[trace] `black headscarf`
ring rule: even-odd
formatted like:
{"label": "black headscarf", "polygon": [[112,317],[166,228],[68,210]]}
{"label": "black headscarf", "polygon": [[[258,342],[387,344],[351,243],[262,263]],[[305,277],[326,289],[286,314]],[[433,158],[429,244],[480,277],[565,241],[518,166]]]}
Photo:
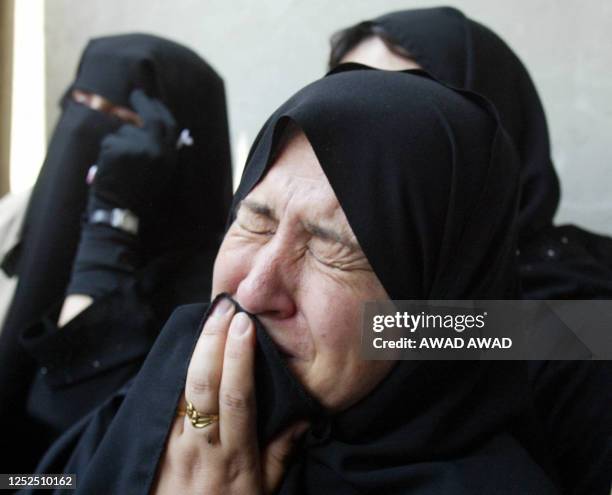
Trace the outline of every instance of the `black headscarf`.
{"label": "black headscarf", "polygon": [[[214,250],[220,241],[231,200],[231,163],[223,81],[208,64],[188,48],[158,37],[142,34],[133,34],[94,39],[89,42],[81,58],[75,79],[61,100],[62,113],[51,140],[45,160],[33,191],[26,215],[17,269],[19,281],[0,340],[0,423],[6,427],[10,418],[24,417],[23,407],[33,371],[33,363],[18,342],[24,328],[42,318],[49,308],[64,297],[79,239],[81,217],[86,205],[88,190],[85,178],[89,168],[96,160],[102,138],[123,124],[116,118],[74,102],[71,97],[72,89],[78,89],[101,95],[116,105],[129,106],[129,94],[135,88],[143,88],[150,96],[158,98],[170,109],[180,129],[188,128],[194,144],[179,149],[179,165],[166,202],[168,220],[143,231],[143,245],[148,249],[145,262],[151,261],[153,268],[144,274],[144,284],[154,291],[162,275],[173,271],[190,273],[182,264],[187,257],[183,251]],[[184,287],[155,296],[167,312],[178,303],[186,290],[193,290],[194,283],[185,282]]]}
{"label": "black headscarf", "polygon": [[[346,67],[303,89],[278,110],[268,122],[255,145],[234,200],[235,206],[265,174],[278,136],[287,120],[295,122],[306,134],[360,244],[391,299],[462,299],[511,298],[517,295],[515,256],[518,172],[513,146],[497,122],[495,112],[476,96],[453,92],[422,75],[361,70],[359,66]],[[553,487],[512,432],[512,424],[522,413],[525,376],[522,364],[496,363],[426,363],[401,362],[372,394],[352,408],[319,424],[307,438],[304,453],[289,472],[280,493],[406,493],[407,488],[414,493],[515,493],[533,490],[546,494]],[[521,478],[513,479],[509,472],[521,472]]]}
{"label": "black headscarf", "polygon": [[[398,79],[377,74],[358,64],[352,64],[301,91],[276,112],[255,144],[234,200],[234,209],[264,174],[268,165],[267,156],[274,143],[274,129],[279,134],[285,120],[294,120],[305,132],[370,263],[392,299],[510,298],[516,295],[513,254],[515,230],[513,226],[516,187],[514,152],[502,132],[489,122],[463,98],[441,86],[437,95],[435,84],[423,75],[417,78],[402,74]],[[481,151],[480,162],[495,164],[497,173],[509,172],[506,178],[474,168],[474,154]],[[418,118],[408,109],[421,97],[431,106],[418,109]],[[343,93],[349,89],[362,92],[362,101],[351,102]],[[378,87],[368,90],[365,86],[370,79]],[[400,95],[402,84],[413,93]],[[348,79],[345,89],[340,83],[344,77]],[[308,94],[307,105],[299,104]],[[484,144],[486,131],[491,142]],[[354,69],[360,72],[341,75]],[[466,141],[466,150],[458,147]],[[456,98],[449,104],[445,98]],[[487,210],[489,216],[482,215],[482,210]]]}
{"label": "black headscarf", "polygon": [[519,239],[522,289],[524,297],[531,299],[592,298],[612,298],[612,239],[572,226],[554,227],[552,221],[559,203],[559,182],[551,160],[548,129],[541,101],[528,72],[517,56],[503,40],[488,28],[466,16],[454,7],[440,7],[392,12],[362,24],[372,26],[387,40],[401,47],[425,69],[436,78],[454,87],[473,91],[485,97],[494,104],[519,154],[521,174],[521,196],[519,218]]}
{"label": "black headscarf", "polygon": [[[519,265],[522,297],[528,299],[612,299],[612,239],[571,225],[554,226],[552,221],[559,202],[559,183],[550,157],[549,138],[545,115],[539,97],[528,73],[514,52],[491,30],[466,16],[456,8],[442,7],[400,11],[383,15],[365,23],[363,31],[380,33],[384,39],[401,47],[426,70],[440,80],[455,87],[475,91],[494,104],[519,154],[521,175],[521,196],[519,220]],[[590,483],[607,470],[596,465],[612,450],[610,442],[612,436],[611,395],[603,391],[612,390],[612,366],[606,362],[589,363],[535,362],[529,364],[534,389],[537,414],[541,416],[560,469],[566,489],[581,493],[594,493]]]}
{"label": "black headscarf", "polygon": [[497,108],[505,128],[516,145],[521,165],[521,197],[519,219],[521,238],[525,238],[550,225],[559,203],[559,183],[551,160],[548,131],[545,115],[538,95],[527,71],[514,52],[494,33],[486,27],[471,19],[455,8],[441,7],[400,11],[384,15],[368,22],[380,27],[388,39],[402,47],[427,71],[446,84],[475,92],[488,98]]}
{"label": "black headscarf", "polygon": [[[474,95],[453,91],[418,73],[380,72],[353,65],[305,87],[275,112],[262,129],[254,145],[233,205],[237,205],[266,173],[287,122],[294,122],[305,132],[363,250],[390,297],[398,299],[453,298],[503,298],[516,296],[515,244],[518,201],[518,172],[514,151],[489,105]],[[255,316],[258,344],[256,371],[260,445],[264,445],[296,417],[307,417],[314,421],[278,492],[283,495],[332,493],[336,495],[374,493],[394,494],[483,493],[556,493],[551,479],[524,443],[516,425],[524,410],[526,376],[523,362],[399,362],[378,387],[359,403],[336,415],[321,414],[288,371]],[[148,493],[183,390],[188,361],[202,326],[202,306],[179,309],[165,328],[124,401],[104,436],[111,403],[59,442],[42,463],[40,470],[77,472],[82,493]],[[70,450],[77,435],[81,439],[76,449]]]}

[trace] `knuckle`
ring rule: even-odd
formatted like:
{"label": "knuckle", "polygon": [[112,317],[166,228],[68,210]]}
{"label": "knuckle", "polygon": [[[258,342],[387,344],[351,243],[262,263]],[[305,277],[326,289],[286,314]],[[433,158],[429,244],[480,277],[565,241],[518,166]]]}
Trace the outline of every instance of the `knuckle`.
{"label": "knuckle", "polygon": [[210,377],[189,377],[186,385],[188,397],[195,395],[203,395],[213,393],[216,391],[217,387],[214,380]]}
{"label": "knuckle", "polygon": [[233,343],[228,343],[227,348],[225,354],[226,357],[232,360],[236,360],[237,361],[243,358],[244,354],[243,349],[240,345],[236,345]]}
{"label": "knuckle", "polygon": [[289,456],[291,450],[289,445],[282,445],[271,448],[268,454],[271,461],[276,464],[281,466],[285,464]]}
{"label": "knuckle", "polygon": [[246,473],[254,470],[255,468],[254,463],[250,457],[242,455],[239,453],[233,453],[229,455],[225,463],[225,477],[230,484],[233,483]]}
{"label": "knuckle", "polygon": [[219,437],[218,433],[216,434],[211,433],[213,432],[207,431],[205,437],[206,443],[211,446],[219,443]]}
{"label": "knuckle", "polygon": [[194,476],[194,473],[198,473],[203,471],[207,469],[207,464],[200,451],[195,449],[188,452],[185,452],[180,460],[180,467],[182,475],[189,478]]}
{"label": "knuckle", "polygon": [[222,392],[220,399],[222,404],[228,409],[235,412],[239,413],[243,413],[247,412],[250,408],[252,404],[252,400],[250,396],[240,391],[233,389],[235,390],[226,390]]}
{"label": "knuckle", "polygon": [[215,335],[219,334],[222,330],[223,326],[218,323],[215,319],[208,319],[204,326],[202,330],[202,335],[208,338]]}

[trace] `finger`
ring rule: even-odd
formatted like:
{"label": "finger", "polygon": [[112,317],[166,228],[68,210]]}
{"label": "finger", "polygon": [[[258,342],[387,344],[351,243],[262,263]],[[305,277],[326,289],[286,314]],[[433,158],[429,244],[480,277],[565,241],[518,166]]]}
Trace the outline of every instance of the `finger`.
{"label": "finger", "polygon": [[[141,131],[132,125],[130,124],[123,124],[118,130],[113,133],[108,135],[101,141],[100,148],[101,157],[106,158],[118,155],[126,154],[126,149],[132,149],[125,145],[128,143],[133,148],[135,144],[143,140],[139,134]],[[100,163],[99,166],[105,167],[104,163]]]}
{"label": "finger", "polygon": [[219,393],[220,435],[221,443],[229,448],[241,449],[245,442],[256,441],[255,424],[256,409],[255,404],[254,364],[255,358],[255,333],[253,323],[246,313],[242,312],[235,315],[232,320],[225,348],[222,379]]}
{"label": "finger", "polygon": [[151,107],[153,99],[148,96],[142,89],[138,88],[133,90],[130,94],[129,99],[131,107],[146,121],[155,118],[155,109]]}
{"label": "finger", "polygon": [[175,125],[174,117],[161,101],[150,97],[141,89],[134,89],[130,95],[130,102],[133,108],[141,118],[143,122],[143,128],[151,130],[162,137],[169,132]]}
{"label": "finger", "polygon": [[[219,390],[223,364],[224,350],[227,333],[234,310],[234,305],[229,299],[225,298],[218,301],[204,326],[193,353],[188,370],[185,391],[186,400],[191,402],[197,411],[203,414],[216,414],[220,411],[218,407],[219,399]],[[211,429],[212,425],[201,429],[194,428],[188,416],[185,416],[185,432],[192,435]]]}
{"label": "finger", "polygon": [[105,136],[101,143],[101,148],[112,147],[109,143],[113,143],[113,145],[117,145],[117,143],[124,143],[127,141],[129,142],[137,138],[141,135],[142,131],[138,129],[138,128],[131,124],[122,124],[117,130]]}
{"label": "finger", "polygon": [[115,147],[124,140],[124,133],[129,132],[128,128],[132,126],[124,124],[116,131],[105,136],[102,140],[100,144],[100,149],[102,150],[111,149]]}
{"label": "finger", "polygon": [[162,101],[155,99],[154,98],[153,103],[155,104],[158,117],[165,125],[169,129],[173,128],[177,125],[174,117],[170,111]]}
{"label": "finger", "polygon": [[281,482],[296,444],[304,433],[306,432],[310,425],[307,421],[302,421],[290,427],[282,433],[267,446],[262,455],[261,463],[264,488],[264,493],[269,494],[274,493]]}

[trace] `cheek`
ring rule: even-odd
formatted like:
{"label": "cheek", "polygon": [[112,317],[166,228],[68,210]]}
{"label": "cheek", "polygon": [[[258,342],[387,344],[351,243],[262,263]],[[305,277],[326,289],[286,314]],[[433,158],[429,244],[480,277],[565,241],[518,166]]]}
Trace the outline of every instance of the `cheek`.
{"label": "cheek", "polygon": [[301,296],[298,304],[303,309],[319,358],[324,356],[334,360],[339,354],[346,355],[347,350],[359,345],[361,317],[361,299],[346,285],[319,273],[304,273]]}
{"label": "cheek", "polygon": [[256,247],[248,243],[238,241],[227,235],[220,248],[215,261],[213,272],[213,279],[212,292],[214,296],[222,292],[226,292],[232,294],[236,292],[239,284],[247,275],[250,268],[249,261],[255,254]]}
{"label": "cheek", "polygon": [[302,294],[302,308],[310,308],[305,314],[313,343],[316,351],[316,357],[304,378],[309,389],[329,410],[343,410],[366,395],[384,378],[394,363],[385,361],[366,361],[361,358],[361,333],[363,302],[389,298],[374,275],[351,274],[339,278],[324,276],[320,273],[313,272],[303,280],[308,288]]}

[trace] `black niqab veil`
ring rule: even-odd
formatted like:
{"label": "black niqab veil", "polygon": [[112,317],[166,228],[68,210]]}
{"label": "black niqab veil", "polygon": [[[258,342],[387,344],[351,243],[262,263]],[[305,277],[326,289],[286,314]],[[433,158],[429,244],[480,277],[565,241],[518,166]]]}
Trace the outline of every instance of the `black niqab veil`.
{"label": "black niqab veil", "polygon": [[488,28],[468,18],[456,8],[442,7],[401,11],[387,14],[370,21],[374,24],[380,26],[393,42],[401,46],[426,70],[446,84],[475,92],[488,98],[497,108],[504,126],[515,144],[521,163],[521,197],[519,219],[521,239],[529,237],[551,224],[559,202],[559,182],[551,160],[547,123],[541,102],[529,74],[520,60],[507,44]]}
{"label": "black niqab veil", "polygon": [[[135,34],[100,38],[90,41],[81,58],[76,77],[62,100],[62,113],[54,132],[28,207],[17,269],[19,281],[0,339],[0,422],[5,428],[26,416],[23,408],[33,372],[33,362],[19,344],[20,333],[31,323],[40,320],[49,308],[64,297],[79,239],[81,218],[86,204],[88,191],[85,179],[88,169],[96,160],[102,138],[123,124],[118,119],[76,103],[69,97],[73,88],[101,95],[115,104],[129,107],[129,95],[134,88],[143,88],[151,96],[160,99],[172,112],[180,129],[189,129],[194,145],[179,150],[179,166],[166,202],[168,221],[143,230],[143,245],[148,248],[144,261],[155,259],[154,268],[145,277],[145,285],[153,287],[164,274],[175,269],[184,273],[191,271],[177,267],[177,259],[185,256],[171,254],[204,248],[215,250],[222,234],[231,200],[231,163],[223,81],[206,62],[186,47],[151,35]],[[183,295],[180,290],[156,296],[170,310]]]}
{"label": "black niqab veil", "polygon": [[[277,110],[262,128],[253,148],[233,204],[237,205],[266,173],[286,123],[293,120],[306,134],[358,240],[382,284],[392,298],[500,298],[516,296],[515,244],[519,178],[514,151],[490,107],[477,96],[453,91],[420,74],[375,71],[355,66],[327,76],[303,89]],[[369,396],[340,414],[322,416],[294,378],[288,381],[282,360],[255,316],[258,344],[256,372],[259,436],[262,446],[286,426],[290,418],[307,417],[314,421],[278,492],[283,495],[315,494],[472,494],[557,493],[541,458],[533,458],[515,427],[524,410],[526,373],[522,362],[401,362]],[[112,401],[56,444],[38,468],[45,472],[76,472],[81,493],[148,493],[184,386],[188,361],[202,326],[203,306],[190,306],[179,309],[168,324],[126,396],[108,429],[109,416],[119,406]]]}

